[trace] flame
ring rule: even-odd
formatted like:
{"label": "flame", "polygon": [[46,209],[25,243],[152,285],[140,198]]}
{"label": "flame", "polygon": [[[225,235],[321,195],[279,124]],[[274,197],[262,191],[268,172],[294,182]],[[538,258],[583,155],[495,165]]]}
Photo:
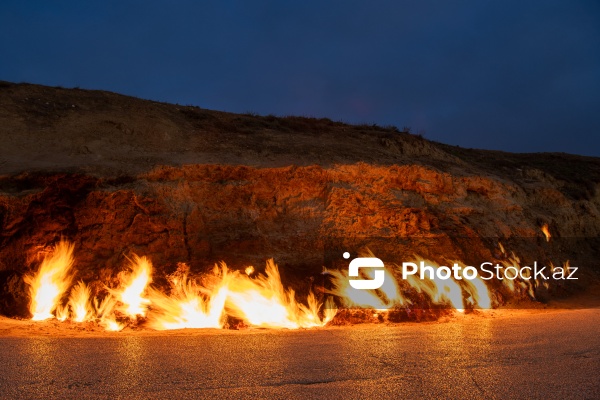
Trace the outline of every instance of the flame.
{"label": "flame", "polygon": [[[293,289],[284,287],[278,267],[272,259],[267,261],[264,273],[259,273],[251,266],[239,271],[232,271],[223,263],[215,266],[211,274],[193,277],[187,265],[181,263],[175,273],[168,277],[169,289],[164,292],[152,286],[152,264],[148,258],[134,255],[129,261],[127,270],[117,274],[118,283],[111,288],[105,286],[104,297],[93,296],[89,286],[81,280],[72,287],[66,304],[60,303],[72,282],[73,245],[61,240],[44,258],[37,273],[24,279],[30,285],[31,301],[30,309],[34,320],[41,320],[55,317],[62,321],[70,318],[75,322],[94,321],[109,331],[120,331],[132,322],[144,324],[156,330],[191,328],[226,328],[232,317],[247,326],[294,329],[324,326],[332,320],[338,311],[331,296],[323,303],[310,290],[300,302]],[[420,269],[416,275],[409,275],[406,280],[397,279],[392,269],[384,269],[384,285],[377,290],[357,290],[350,287],[348,272],[344,270],[324,271],[330,278],[331,288],[322,292],[335,296],[342,307],[362,307],[385,312],[395,307],[408,307],[412,305],[411,294],[420,293],[432,304],[448,306],[462,313],[466,307],[487,309],[494,306],[489,288],[481,278],[467,279],[463,276],[441,280],[436,274],[419,279],[421,265],[429,265],[436,272],[441,268],[437,263],[414,256]],[[531,279],[527,275],[513,280],[503,279],[501,284],[511,293],[534,297],[536,288],[548,287],[548,283]],[[509,253],[498,243],[504,259],[499,261],[503,274],[510,268],[520,268],[521,261],[513,252]],[[360,274],[366,279],[372,279],[374,270],[361,269]],[[568,261],[563,264],[563,270],[569,272],[570,266]],[[466,267],[457,261],[461,271]],[[550,271],[557,269],[550,262]]]}
{"label": "flame", "polygon": [[71,291],[69,299],[69,303],[74,322],[84,322],[92,319],[94,311],[90,302],[91,294],[90,290],[82,280],[75,285]]}
{"label": "flame", "polygon": [[[492,308],[492,302],[488,288],[482,278],[477,275],[474,279],[470,280],[464,278],[464,274],[461,273],[463,289],[471,296],[467,301],[474,306],[484,309],[488,309]],[[454,262],[463,268],[461,271],[464,271],[465,265],[459,262]]]}
{"label": "flame", "polygon": [[55,315],[56,319],[62,322],[67,320],[69,315],[67,306],[59,305],[58,304],[55,311]]}
{"label": "flame", "polygon": [[375,290],[356,290],[351,287],[349,283],[350,278],[347,271],[331,270],[333,271],[325,271],[325,274],[332,277],[332,289],[326,292],[330,294],[339,297],[341,302],[344,307],[352,308],[356,307],[361,308],[372,308],[376,310],[386,310],[393,306],[393,298],[388,297],[387,301],[381,298]]}
{"label": "flame", "polygon": [[72,281],[71,269],[74,263],[73,256],[74,246],[66,241],[61,240],[54,248],[50,255],[46,255],[43,260],[37,273],[32,276],[28,275],[23,280],[30,285],[30,289],[31,301],[29,309],[33,316],[32,320],[43,320],[53,318],[52,312],[58,309],[61,319],[67,317],[66,310],[60,304],[61,297],[68,289]]}
{"label": "flame", "polygon": [[571,274],[570,261],[568,260],[563,263],[563,270],[565,270],[567,274]]}
{"label": "flame", "polygon": [[103,325],[107,331],[111,331],[116,332],[121,331],[124,327],[124,325],[115,320],[114,317],[109,317],[103,320]]}
{"label": "flame", "polygon": [[[435,273],[432,280],[426,273],[424,280],[419,279],[419,277],[415,275],[409,275],[407,280],[410,285],[419,292],[425,292],[434,304],[440,304],[449,303],[455,309],[460,312],[464,312],[464,305],[461,288],[453,279],[439,279]],[[432,261],[426,260],[422,260],[425,264],[433,267],[434,271],[438,270],[440,266]],[[417,275],[419,275],[421,271],[421,263],[419,262],[419,269]]]}
{"label": "flame", "polygon": [[260,275],[253,279],[237,273],[227,284],[228,292],[226,306],[229,314],[246,321],[251,325],[262,327],[275,327],[295,329],[322,326],[329,322],[327,315],[323,320],[319,316],[320,305],[311,291],[307,297],[307,305],[296,302],[295,293],[292,289],[287,290],[283,287],[278,269],[274,262],[271,258],[266,264],[265,275]]}
{"label": "flame", "polygon": [[486,285],[482,279],[479,276],[474,278],[476,279],[465,281],[472,286],[472,290],[468,289],[472,296],[473,296],[474,304],[478,306],[483,309],[492,309],[492,303],[489,291]]}
{"label": "flame", "polygon": [[[401,292],[399,281],[386,268],[384,285],[376,290],[356,290],[350,287],[348,274],[344,271],[326,271],[332,278],[332,289],[327,292],[341,298],[344,306],[349,307],[372,308],[376,310],[384,311],[396,306],[410,304],[409,300],[405,299]],[[425,293],[434,304],[449,304],[458,311],[463,311],[464,305],[460,286],[453,279],[443,280],[435,276],[432,280],[426,275],[423,281],[417,276],[409,275],[402,286],[413,289],[420,293]],[[428,265],[432,266],[436,271],[439,267],[437,264],[427,260],[422,260]],[[371,279],[370,272],[360,271],[366,279]]]}
{"label": "flame", "polygon": [[109,293],[101,302],[96,297],[94,300],[95,307],[99,324],[109,331],[119,331],[124,328],[124,324],[117,321],[115,316],[113,313],[116,307],[117,303],[117,299],[113,295]]}
{"label": "flame", "polygon": [[[515,294],[527,294],[531,299],[535,299],[535,287],[539,285],[538,280],[528,279],[524,280],[517,276],[513,279],[503,279],[502,282],[505,287],[511,292]],[[512,252],[508,259],[501,262],[503,269],[501,269],[503,275],[512,277],[516,270],[521,270],[521,259]],[[525,278],[530,278],[530,272],[526,269],[522,272]],[[510,269],[510,274],[506,271]]]}
{"label": "flame", "polygon": [[544,234],[546,238],[546,241],[549,242],[551,237],[551,232],[550,234],[549,228],[547,223],[546,223],[542,225],[541,229]]}
{"label": "flame", "polygon": [[[170,291],[168,295],[149,286],[152,280],[152,263],[145,257],[133,256],[129,263],[130,273],[120,273],[118,287],[114,289],[107,288],[108,294],[101,300],[94,298],[92,302],[89,287],[83,282],[79,282],[72,288],[67,307],[57,303],[68,288],[72,279],[68,273],[73,262],[72,257],[73,246],[61,241],[51,256],[45,259],[38,274],[28,280],[32,288],[34,319],[39,320],[54,311],[61,322],[69,317],[69,307],[73,321],[81,322],[96,319],[106,330],[119,331],[125,327],[124,320],[147,316],[149,326],[157,330],[191,328],[223,328],[226,315],[239,318],[249,325],[264,327],[280,327],[293,329],[322,326],[329,322],[335,314],[335,309],[330,301],[320,318],[321,304],[311,291],[307,296],[306,305],[297,301],[293,290],[287,290],[283,287],[278,269],[272,259],[267,262],[265,274],[250,278],[255,270],[247,268],[244,275],[236,271],[230,272],[224,263],[216,267],[204,286],[190,278],[188,267],[182,268],[170,277]],[[54,283],[50,287],[46,282]]]}
{"label": "flame", "polygon": [[384,270],[384,283],[380,289],[379,289],[387,299],[387,303],[389,304],[402,306],[408,302],[401,294],[400,288],[398,283],[389,270]]}
{"label": "flame", "polygon": [[[372,308],[379,311],[386,311],[395,306],[402,306],[410,302],[403,297],[397,280],[388,269],[384,269],[384,283],[378,290],[356,290],[351,287],[349,283],[350,278],[346,271],[325,271],[325,274],[332,276],[332,281],[333,289],[326,292],[340,297],[344,306],[351,307]],[[374,271],[370,269],[361,269],[359,273],[366,279],[374,279]],[[360,252],[360,257],[376,257],[368,248],[364,252]],[[344,258],[347,258],[345,253]]]}
{"label": "flame", "polygon": [[320,317],[321,305],[311,291],[307,296],[306,305],[296,301],[294,290],[287,290],[283,287],[278,269],[273,260],[268,260],[264,275],[259,275],[254,278],[236,271],[229,271],[226,265],[222,263],[214,268],[213,272],[202,284],[189,277],[189,268],[183,264],[169,279],[170,289],[168,294],[151,287],[147,289],[147,285],[151,282],[151,264],[146,258],[135,257],[131,263],[132,273],[128,276],[121,276],[121,290],[110,290],[110,294],[97,308],[101,323],[108,330],[120,330],[125,326],[117,321],[114,311],[119,311],[131,318],[139,315],[146,316],[150,327],[159,330],[190,328],[223,328],[227,315],[240,319],[250,326],[287,328],[292,329],[322,326],[328,323],[334,316],[336,311],[331,302],[327,303],[322,318]]}
{"label": "flame", "polygon": [[133,260],[130,260],[130,267],[132,271],[129,275],[123,276],[121,280],[121,288],[112,292],[122,304],[119,310],[130,317],[145,316],[150,301],[143,296],[147,286],[151,282],[152,264],[146,257],[140,257],[133,254]]}
{"label": "flame", "polygon": [[150,326],[158,330],[163,330],[189,328],[222,328],[225,303],[228,293],[226,284],[227,280],[227,268],[223,264],[221,276],[216,269],[214,278],[217,283],[210,290],[203,287],[188,277],[189,270],[186,265],[169,278],[172,293],[168,296],[155,289],[151,289],[149,297],[153,309],[157,310],[157,314],[149,315]]}

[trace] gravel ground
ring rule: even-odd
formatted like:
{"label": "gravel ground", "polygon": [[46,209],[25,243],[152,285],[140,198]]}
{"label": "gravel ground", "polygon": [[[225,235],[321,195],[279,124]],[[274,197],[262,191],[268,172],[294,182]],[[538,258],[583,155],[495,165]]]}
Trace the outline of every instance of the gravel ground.
{"label": "gravel ground", "polygon": [[395,326],[370,325],[297,331],[276,330],[218,331],[184,331],[166,334],[93,337],[0,337],[0,397],[20,399],[67,398],[140,398],[391,398],[579,398],[600,399],[600,308],[520,314],[506,317],[466,316],[444,323],[410,324]]}

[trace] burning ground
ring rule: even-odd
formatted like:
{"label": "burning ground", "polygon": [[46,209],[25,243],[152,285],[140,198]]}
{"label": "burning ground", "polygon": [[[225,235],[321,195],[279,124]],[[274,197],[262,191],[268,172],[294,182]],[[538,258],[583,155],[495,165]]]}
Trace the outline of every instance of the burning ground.
{"label": "burning ground", "polygon": [[[518,281],[513,288],[496,281],[475,289],[461,284],[449,289],[431,282],[422,287],[395,279],[397,286],[359,301],[344,294],[345,276],[335,268],[323,275],[324,257],[328,238],[395,237],[414,238],[410,255],[440,264],[455,260],[470,264],[482,259],[524,263],[543,257],[558,267],[569,264],[593,266],[582,271],[591,283],[597,281],[598,235],[600,228],[600,163],[598,159],[559,154],[517,154],[463,149],[432,142],[391,127],[353,126],[321,119],[226,114],[193,107],[156,103],[104,92],[4,83],[0,87],[0,174],[0,313],[10,316],[91,321],[108,329],[142,326],[157,328],[182,327],[180,314],[191,306],[188,328],[199,318],[212,327],[276,326],[289,328],[319,326],[333,323],[420,320],[434,319],[458,309],[470,310],[520,301],[525,303],[587,291],[586,284],[552,286]],[[36,285],[41,288],[43,265],[60,263],[60,286],[44,294],[52,304],[36,309]],[[373,312],[356,316],[350,310],[356,305],[372,307]],[[437,247],[419,244],[421,238],[435,238]],[[560,239],[579,238],[574,246],[566,246]],[[530,247],[515,239],[529,237]],[[250,315],[255,308],[265,312],[260,316]],[[275,322],[259,319],[279,315]]]}

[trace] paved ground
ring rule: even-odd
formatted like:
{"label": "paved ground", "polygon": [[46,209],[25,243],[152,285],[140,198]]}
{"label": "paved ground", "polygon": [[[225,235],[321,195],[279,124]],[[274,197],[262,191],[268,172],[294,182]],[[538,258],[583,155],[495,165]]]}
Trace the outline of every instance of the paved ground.
{"label": "paved ground", "polygon": [[588,309],[494,317],[468,317],[445,323],[409,324],[398,326],[360,326],[300,331],[259,330],[236,332],[201,331],[164,335],[127,335],[111,337],[0,337],[0,398],[7,398],[275,398],[462,398],[581,398],[600,399],[600,309]]}

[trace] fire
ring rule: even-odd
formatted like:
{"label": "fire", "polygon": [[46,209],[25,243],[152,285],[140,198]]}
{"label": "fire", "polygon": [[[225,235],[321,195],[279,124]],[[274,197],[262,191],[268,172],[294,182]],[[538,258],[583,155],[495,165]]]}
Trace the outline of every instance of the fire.
{"label": "fire", "polygon": [[[451,279],[443,281],[435,276],[431,280],[427,275],[424,281],[413,275],[408,276],[407,280],[401,283],[390,271],[386,270],[384,284],[379,290],[355,290],[350,287],[347,273],[340,271],[326,271],[332,278],[333,288],[327,292],[341,298],[344,306],[349,307],[372,308],[376,310],[388,310],[394,307],[412,304],[403,294],[403,291],[413,290],[426,295],[433,304],[448,305],[460,312],[465,308],[461,288],[457,282]],[[472,295],[473,303],[483,308],[490,308],[489,294],[484,283],[480,280],[477,284],[471,285],[464,289]],[[440,268],[437,264],[427,260],[426,264],[431,266],[435,269]],[[369,272],[360,271],[368,279],[372,279]]]}
{"label": "fire", "polygon": [[[505,287],[511,292],[517,294],[523,293],[527,293],[532,299],[535,299],[535,289],[534,285],[538,282],[533,280],[522,280],[517,278],[515,279],[503,279],[502,282]],[[502,260],[502,264],[505,270],[507,270],[510,268],[520,268],[521,264],[520,258],[513,253],[512,251],[510,256],[507,256],[507,260]],[[524,274],[526,278],[530,278],[530,274],[528,270],[524,270]]]}
{"label": "fire", "polygon": [[56,307],[55,314],[56,319],[62,322],[68,319],[69,315],[68,308],[67,306],[60,305]]}
{"label": "fire", "polygon": [[[330,271],[325,271],[325,274],[331,277],[332,283],[332,289],[326,292],[340,298],[340,301],[344,307],[353,308],[372,308],[376,310],[385,310],[393,307],[395,298],[382,299],[376,290],[356,290],[351,287],[349,283],[349,277],[347,271],[341,271],[334,270]],[[385,274],[389,274],[387,270]],[[395,282],[395,278],[391,280]],[[385,277],[389,280],[388,276]]]}
{"label": "fire", "polygon": [[547,223],[546,223],[542,225],[541,229],[542,231],[545,236],[547,242],[549,242],[551,237],[551,232],[550,234],[549,228]]}
{"label": "fire", "polygon": [[384,283],[380,289],[379,289],[388,301],[389,305],[390,304],[401,306],[407,304],[408,301],[402,296],[399,285],[397,281],[388,270],[384,270]]}
{"label": "fire", "polygon": [[[325,271],[325,274],[331,276],[333,288],[327,292],[340,298],[343,305],[351,308],[355,307],[368,308],[384,311],[396,306],[402,306],[409,303],[402,295],[399,284],[395,277],[388,270],[384,270],[384,284],[377,290],[354,290],[349,283],[349,274],[345,271]],[[374,279],[374,271],[361,269],[359,273],[363,276],[361,278]],[[360,257],[376,257],[368,248]],[[350,254],[344,254],[346,260]]]}
{"label": "fire", "polygon": [[80,281],[75,285],[71,291],[68,303],[71,311],[74,322],[84,322],[90,320],[93,316],[93,309],[90,302],[91,296],[90,290],[84,282]]}
{"label": "fire", "polygon": [[214,268],[212,275],[205,277],[203,283],[191,278],[187,266],[181,265],[177,272],[169,277],[170,289],[168,294],[151,287],[152,277],[152,265],[149,259],[134,255],[129,262],[129,270],[119,274],[117,288],[106,288],[107,294],[104,298],[92,297],[90,289],[82,280],[71,289],[67,304],[63,305],[60,301],[69,288],[72,279],[71,272],[73,246],[65,242],[60,242],[50,256],[45,258],[37,274],[26,281],[31,285],[32,300],[32,311],[35,320],[55,317],[62,321],[71,318],[74,322],[96,321],[108,331],[121,331],[128,321],[141,317],[146,319],[149,326],[158,330],[189,328],[223,328],[228,316],[240,319],[247,325],[261,327],[274,327],[294,329],[322,326],[328,323],[335,315],[335,308],[330,301],[325,310],[312,292],[308,293],[306,303],[299,302],[293,290],[284,288],[278,269],[273,260],[268,260],[264,275],[256,274],[253,267],[246,268],[244,272],[230,271],[224,263]]}
{"label": "fire", "polygon": [[30,292],[31,298],[30,311],[33,315],[33,320],[43,320],[53,318],[53,311],[59,309],[59,314],[61,319],[66,319],[66,310],[60,304],[61,297],[65,294],[71,283],[72,278],[71,269],[74,263],[73,256],[74,246],[66,241],[60,241],[54,248],[52,252],[44,258],[38,271],[34,276],[29,275],[24,278],[25,282],[30,285]]}
{"label": "fire", "polygon": [[111,294],[110,294],[100,301],[95,297],[94,302],[96,312],[96,316],[99,322],[99,324],[109,331],[119,331],[124,328],[123,324],[118,322],[114,314],[114,309],[116,308],[117,302],[116,298]]}
{"label": "fire", "polygon": [[265,275],[260,275],[253,279],[240,274],[234,275],[228,284],[228,293],[226,306],[230,315],[242,319],[255,326],[264,327],[277,327],[295,329],[322,326],[329,322],[327,315],[323,320],[319,316],[320,305],[316,300],[312,292],[308,293],[307,306],[296,301],[294,290],[286,290],[282,285],[278,269],[273,260],[269,259],[266,264]]}
{"label": "fire", "polygon": [[224,320],[224,308],[228,293],[227,288],[227,268],[223,265],[222,270],[216,269],[213,276],[215,284],[211,289],[207,289],[188,277],[189,269],[183,264],[178,271],[169,278],[171,291],[169,296],[155,289],[151,289],[150,296],[152,306],[156,313],[149,316],[151,327],[158,330],[163,330],[189,328],[222,328]]}
{"label": "fire", "polygon": [[475,279],[471,280],[463,280],[465,285],[465,289],[471,296],[469,300],[471,304],[476,305],[483,309],[488,309],[492,308],[492,302],[489,291],[485,283],[480,277],[476,277]]}
{"label": "fire", "polygon": [[158,330],[189,328],[223,328],[227,315],[241,320],[250,326],[293,329],[324,326],[334,315],[327,309],[322,319],[319,315],[321,306],[312,292],[307,295],[307,305],[297,302],[294,290],[286,290],[282,285],[278,269],[273,260],[268,260],[264,275],[259,275],[254,278],[249,277],[254,271],[244,270],[245,274],[235,271],[229,271],[224,263],[216,267],[204,286],[189,278],[187,267],[180,268],[169,280],[171,288],[169,295],[152,288],[149,297],[152,309],[148,317],[150,326]]}
{"label": "fire", "polygon": [[119,310],[131,317],[142,316],[146,316],[147,307],[151,302],[143,296],[147,286],[151,282],[152,264],[146,257],[139,257],[135,254],[130,262],[130,267],[132,271],[129,275],[125,275],[121,280],[122,284],[120,289],[114,290],[112,292],[122,304]]}
{"label": "fire", "polygon": [[[434,304],[449,304],[455,309],[461,312],[464,310],[464,304],[461,289],[457,282],[452,279],[443,280],[438,278],[436,274],[434,274],[433,278],[426,276],[426,279],[422,280],[413,275],[408,276],[408,281],[409,285],[418,291],[427,294]],[[432,266],[436,272],[440,265],[428,260],[424,260],[426,264]]]}
{"label": "fire", "polygon": [[[128,269],[118,274],[117,283],[94,296],[89,286],[81,280],[72,287],[73,245],[62,240],[44,258],[37,273],[24,279],[30,285],[31,301],[30,309],[34,320],[42,320],[55,317],[62,321],[70,319],[76,322],[94,321],[108,331],[120,331],[132,322],[143,324],[157,330],[192,328],[226,328],[233,319],[247,326],[294,329],[320,327],[330,322],[338,313],[333,298],[343,308],[367,308],[384,312],[394,308],[424,307],[422,302],[413,297],[418,293],[426,304],[444,306],[463,313],[464,309],[489,309],[495,305],[490,289],[480,277],[469,279],[459,276],[443,279],[439,278],[440,264],[414,256],[437,273],[423,275],[423,280],[416,274],[408,275],[406,280],[398,279],[393,272],[402,269],[398,267],[384,270],[384,285],[375,290],[356,290],[350,286],[348,272],[344,270],[333,270],[324,272],[330,284],[322,293],[328,296],[324,304],[311,290],[299,299],[294,290],[284,286],[277,266],[272,259],[267,261],[264,274],[250,266],[240,271],[232,271],[223,263],[215,266],[211,274],[193,277],[187,265],[181,263],[176,272],[168,277],[169,287],[166,292],[152,286],[152,262],[147,258],[133,255],[128,264]],[[534,297],[536,288],[543,286],[548,288],[548,283],[530,279],[526,276],[514,280],[504,279],[501,284],[511,293]],[[503,271],[518,267],[522,261],[513,253],[507,253],[501,243],[497,243],[505,259],[499,261]],[[362,268],[360,272],[364,279],[373,279],[373,270]],[[570,271],[568,260],[563,266],[563,270]],[[462,272],[467,267],[456,261]],[[61,302],[69,291],[68,302]],[[550,268],[553,272],[555,267],[550,263]]]}

